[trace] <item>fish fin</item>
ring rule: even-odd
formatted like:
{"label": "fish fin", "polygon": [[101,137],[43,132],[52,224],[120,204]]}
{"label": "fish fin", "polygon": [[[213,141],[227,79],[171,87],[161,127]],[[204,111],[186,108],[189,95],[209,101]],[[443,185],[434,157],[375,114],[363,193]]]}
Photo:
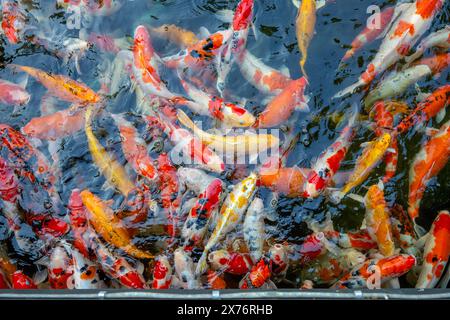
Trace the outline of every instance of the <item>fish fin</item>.
{"label": "fish fin", "polygon": [[432,137],[439,132],[439,130],[434,128],[427,127],[425,130],[426,135]]}
{"label": "fish fin", "polygon": [[382,180],[380,179],[377,185],[377,186],[380,190],[384,191],[384,184]]}
{"label": "fish fin", "polygon": [[281,73],[282,74],[289,78],[291,78],[290,72],[289,68],[285,65],[283,65],[279,68],[281,69],[279,70]]}
{"label": "fish fin", "polygon": [[[425,229],[416,223],[414,225],[414,229],[416,233],[419,237],[420,238],[426,239],[424,238],[427,237],[427,233]],[[419,238],[418,242],[420,240]]]}
{"label": "fish fin", "polygon": [[333,96],[332,99],[336,99],[341,98],[354,93],[356,90],[365,85],[365,84],[363,81],[359,80],[359,81],[352,85],[340,91]]}
{"label": "fish fin", "polygon": [[205,250],[204,251],[198,262],[195,272],[195,274],[197,277],[203,274],[207,269],[207,264],[208,252],[209,251]]}
{"label": "fish fin", "polygon": [[360,145],[361,148],[365,148],[370,146],[370,145],[374,143],[371,141],[367,141],[369,142],[365,142],[361,144]]}
{"label": "fish fin", "polygon": [[398,153],[396,152],[398,151],[393,148],[388,148],[386,151],[390,153],[394,154]]}
{"label": "fish fin", "polygon": [[217,19],[225,23],[232,23],[235,14],[234,11],[227,9],[222,9],[224,10],[219,10],[214,14]]}
{"label": "fish fin", "polygon": [[301,0],[292,0],[293,5],[297,8],[300,9],[301,4]]}
{"label": "fish fin", "polygon": [[305,96],[305,101],[300,103],[296,106],[296,110],[303,112],[309,113],[310,111],[310,107],[309,109],[308,103],[311,99],[312,98],[308,95]]}
{"label": "fish fin", "polygon": [[358,202],[362,203],[366,202],[364,200],[364,197],[361,196],[353,193],[349,193],[348,196],[350,198]]}
{"label": "fish fin", "polygon": [[410,2],[406,3],[400,3],[395,7],[393,16],[392,17],[390,22],[386,26],[384,30],[375,40],[384,39],[387,34],[391,29],[396,21],[404,11],[406,11],[413,3],[408,3]]}
{"label": "fish fin", "polygon": [[20,77],[18,82],[17,84],[24,89],[26,89],[28,83],[29,77],[29,75],[30,74],[26,73]]}
{"label": "fish fin", "polygon": [[33,278],[33,282],[37,285],[42,283],[47,279],[48,273],[48,269],[46,268],[42,270],[39,270],[34,274]]}
{"label": "fish fin", "polygon": [[187,115],[185,112],[180,109],[178,109],[177,112],[177,118],[180,123],[189,129],[195,132],[202,132],[195,124]]}
{"label": "fish fin", "polygon": [[436,121],[439,123],[441,123],[444,119],[446,115],[446,107],[445,107],[441,109],[436,116]]}
{"label": "fish fin", "polygon": [[252,21],[251,26],[251,28],[253,32],[253,34],[255,38],[255,40],[258,40],[258,36],[259,38],[258,33],[255,25]]}
{"label": "fish fin", "polygon": [[440,288],[445,289],[447,288],[450,281],[450,265],[448,265],[447,268],[446,272],[442,278],[441,279],[439,286]]}
{"label": "fish fin", "polygon": [[199,38],[207,38],[211,35],[210,31],[205,27],[203,26],[199,28]]}

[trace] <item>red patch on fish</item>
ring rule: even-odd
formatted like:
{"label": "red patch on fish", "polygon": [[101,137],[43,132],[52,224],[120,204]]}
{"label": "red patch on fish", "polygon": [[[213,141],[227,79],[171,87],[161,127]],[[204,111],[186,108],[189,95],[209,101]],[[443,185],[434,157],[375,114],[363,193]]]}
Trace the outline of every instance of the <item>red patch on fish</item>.
{"label": "red patch on fish", "polygon": [[439,9],[442,5],[442,0],[417,0],[416,5],[417,11],[416,9],[416,14],[420,15],[423,19],[428,19],[432,17],[435,11]]}

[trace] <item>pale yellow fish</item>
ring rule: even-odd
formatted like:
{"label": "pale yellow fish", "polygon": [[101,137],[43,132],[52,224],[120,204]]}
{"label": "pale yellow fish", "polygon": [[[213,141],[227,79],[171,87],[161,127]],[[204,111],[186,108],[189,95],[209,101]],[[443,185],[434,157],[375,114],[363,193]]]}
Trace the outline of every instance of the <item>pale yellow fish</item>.
{"label": "pale yellow fish", "polygon": [[380,162],[387,151],[390,145],[392,138],[390,133],[386,132],[374,141],[367,143],[361,155],[357,160],[355,167],[346,184],[342,189],[338,191],[331,194],[331,200],[336,203],[339,203],[346,194],[355,187],[363,183],[372,171]]}
{"label": "pale yellow fish", "polygon": [[207,259],[209,251],[213,247],[227,234],[237,227],[242,221],[245,213],[257,189],[257,185],[258,179],[256,174],[252,173],[252,174],[235,186],[222,205],[217,223],[204,249],[204,251],[198,263],[196,273],[198,276],[207,270]]}
{"label": "pale yellow fish", "polygon": [[255,155],[279,146],[280,141],[279,138],[271,134],[258,134],[248,131],[241,135],[225,135],[223,136],[211,134],[204,131],[197,127],[193,122],[182,110],[178,110],[178,119],[183,125],[192,130],[194,134],[200,138],[202,142],[211,147],[216,151],[223,153],[221,154]]}
{"label": "pale yellow fish", "polygon": [[129,194],[134,189],[134,185],[129,179],[123,167],[111,156],[107,152],[94,135],[91,124],[92,117],[94,106],[90,105],[86,111],[85,122],[85,130],[90,151],[94,162],[105,177],[107,181],[117,188],[125,196]]}
{"label": "pale yellow fish", "polygon": [[308,51],[309,45],[314,35],[315,30],[316,18],[316,0],[303,0],[299,9],[296,21],[296,34],[301,55],[300,66],[302,70],[303,75],[308,78],[307,74],[305,71],[305,66],[307,59],[308,55]]}

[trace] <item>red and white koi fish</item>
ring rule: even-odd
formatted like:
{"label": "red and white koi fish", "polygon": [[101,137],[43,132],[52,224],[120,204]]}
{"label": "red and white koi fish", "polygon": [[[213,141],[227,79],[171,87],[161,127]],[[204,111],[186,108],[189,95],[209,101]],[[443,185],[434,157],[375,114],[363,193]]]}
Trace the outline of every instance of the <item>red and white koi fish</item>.
{"label": "red and white koi fish", "polygon": [[95,244],[95,250],[98,260],[98,261],[101,266],[103,271],[118,281],[127,288],[136,289],[147,289],[148,287],[142,275],[134,268],[122,257],[117,256],[112,252],[104,245],[99,241],[101,240],[96,239]]}
{"label": "red and white koi fish", "polygon": [[435,47],[446,49],[450,48],[450,26],[447,26],[442,29],[430,34],[421,41],[417,47],[414,53],[406,58],[407,62],[412,62],[424,54],[427,49]]}
{"label": "red and white koi fish", "polygon": [[229,252],[226,250],[216,250],[218,251],[211,252],[208,256],[208,260],[211,266],[212,270],[220,271],[235,275],[244,275],[250,271],[253,265],[252,259],[248,253]]}
{"label": "red and white koi fish", "polygon": [[2,30],[8,40],[12,44],[16,44],[21,41],[22,33],[25,29],[26,18],[24,10],[20,6],[19,2],[12,0],[1,0],[2,8],[2,20],[1,24]]}
{"label": "red and white koi fish", "polygon": [[111,114],[119,129],[122,140],[122,149],[127,160],[132,166],[135,171],[140,175],[151,181],[155,180],[157,177],[157,172],[152,159],[148,156],[146,144],[143,139],[139,137],[138,133],[135,127],[122,116],[123,115]]}
{"label": "red and white koi fish", "polygon": [[449,259],[450,255],[450,213],[447,211],[441,211],[433,223],[426,241],[423,256],[424,260],[419,278],[416,285],[416,288],[434,288],[441,277]]}
{"label": "red and white koi fish", "polygon": [[396,131],[400,133],[404,133],[412,127],[419,124],[423,125],[422,124],[437,115],[441,110],[447,106],[450,100],[450,85],[444,85],[436,90],[429,96],[417,105],[417,107],[413,110],[411,114],[406,117],[400,122],[396,128]]}
{"label": "red and white koi fish", "polygon": [[67,289],[72,287],[73,264],[72,260],[63,246],[59,245],[54,248],[52,252],[50,257],[50,261],[48,267],[48,278],[50,285],[52,289]]}
{"label": "red and white koi fish", "polygon": [[182,235],[185,241],[184,248],[200,245],[207,230],[214,210],[219,206],[221,198],[222,198],[223,186],[221,179],[215,178],[208,184],[202,192],[198,194],[198,198],[194,205],[190,210],[182,230]]}
{"label": "red and white koi fish", "polygon": [[252,22],[253,16],[254,0],[241,0],[237,6],[232,23],[231,32],[232,30],[232,35],[227,44],[222,50],[223,50],[219,59],[217,68],[218,68],[217,90],[222,93],[225,87],[225,82],[228,75],[234,62],[242,60],[242,55],[245,49],[249,30]]}
{"label": "red and white koi fish", "polygon": [[261,92],[270,95],[279,95],[288,85],[292,81],[290,77],[277,70],[266,65],[247,50],[244,50],[242,54],[242,58],[239,64],[241,72],[245,79]]}
{"label": "red and white koi fish", "polygon": [[183,289],[200,289],[200,284],[199,280],[196,276],[194,270],[194,264],[189,254],[182,248],[177,248],[174,253],[174,262],[176,277],[180,284]]}
{"label": "red and white koi fish", "polygon": [[[387,102],[379,101],[374,105],[370,114],[374,120],[376,125],[375,134],[379,137],[385,132],[393,129],[394,121],[394,117],[396,114],[405,113],[408,111],[408,106],[403,103],[393,102],[394,101]],[[383,178],[383,183],[387,183],[389,180],[395,176],[397,170],[398,156],[398,141],[396,136],[392,136],[390,148],[392,152],[388,151],[384,159],[386,165],[385,170],[385,175]]]}
{"label": "red and white koi fish", "polygon": [[324,232],[325,237],[330,241],[338,245],[342,248],[348,249],[352,248],[357,250],[366,251],[377,248],[377,243],[372,238],[369,233],[367,229],[363,229],[356,231],[351,231],[346,233],[342,233],[334,231],[330,231]]}
{"label": "red and white koi fish", "polygon": [[74,247],[71,251],[74,266],[73,279],[73,289],[94,289],[105,288],[106,286],[103,280],[100,279],[99,273],[100,271],[97,264],[88,259],[76,249]]}
{"label": "red and white koi fish", "polygon": [[303,112],[310,112],[307,103],[309,99],[303,94],[308,83],[305,77],[299,79],[290,81],[280,94],[273,98],[266,107],[265,109],[258,117],[254,127],[259,128],[269,128],[278,126],[288,120],[296,109]]}
{"label": "red and white koi fish", "polygon": [[232,35],[231,30],[223,30],[225,31],[220,31],[208,36],[208,37],[199,41],[199,42],[176,55],[168,57],[162,59],[167,67],[172,68],[176,68],[180,70],[187,69],[191,69],[197,71],[202,70],[215,60],[218,59],[221,50],[229,41]]}
{"label": "red and white koi fish", "polygon": [[279,279],[285,276],[289,265],[289,251],[288,246],[281,244],[275,244],[271,246],[267,254],[267,256],[269,263],[271,269],[272,275]]}
{"label": "red and white koi fish", "polygon": [[247,289],[260,288],[264,286],[265,284],[270,285],[266,282],[268,282],[271,276],[271,271],[269,265],[262,258],[257,264],[253,266],[250,272],[240,281],[239,286],[240,289]]}
{"label": "red and white koi fish", "polygon": [[252,173],[251,175],[236,185],[234,187],[225,200],[220,211],[218,220],[213,232],[208,240],[197,266],[196,274],[199,275],[205,272],[207,268],[207,259],[209,252],[223,237],[234,229],[240,224],[247,209],[258,187],[258,179],[256,174]]}
{"label": "red and white koi fish", "polygon": [[161,255],[155,258],[155,265],[153,271],[153,276],[152,289],[169,289],[172,281],[172,267],[166,255]]}
{"label": "red and white koi fish", "polygon": [[383,33],[389,25],[393,17],[395,9],[394,7],[387,7],[381,12],[379,16],[380,28],[371,28],[367,27],[353,40],[351,44],[351,48],[347,51],[342,59],[342,62],[347,60],[355,55],[355,53],[361,49],[365,46],[371,43],[376,40],[379,36],[383,34]]}
{"label": "red and white koi fish", "polygon": [[312,166],[311,170],[308,175],[303,188],[304,190],[303,197],[308,198],[314,198],[320,195],[325,190],[340,167],[341,163],[344,159],[355,135],[355,126],[358,114],[358,112],[355,112],[350,119],[347,125],[340,134],[339,138],[320,155],[317,160]]}
{"label": "red and white koi fish", "polygon": [[392,24],[375,57],[367,67],[365,72],[361,75],[356,83],[345,89],[337,93],[333,98],[339,98],[350,94],[359,88],[370,84],[375,78],[401,59],[407,55],[410,50],[424,33],[429,29],[434,18],[441,8],[446,0],[417,0],[413,3],[400,4],[396,9],[400,13],[394,13],[394,18],[395,22]]}
{"label": "red and white koi fish", "polygon": [[392,279],[397,278],[407,273],[416,263],[415,256],[402,254],[400,255],[395,255],[385,258],[368,260],[362,264],[357,266],[350,272],[337,281],[332,287],[334,289],[350,289],[367,288],[371,278],[379,276],[380,285],[385,283]]}
{"label": "red and white koi fish", "polygon": [[71,227],[71,231],[73,238],[73,247],[79,251],[84,257],[88,258],[92,258],[93,254],[93,249],[91,245],[91,235],[88,227],[87,210],[82,201],[81,195],[81,191],[78,189],[73,189],[68,204],[68,210]]}
{"label": "red and white koi fish", "polygon": [[262,199],[256,197],[250,204],[244,219],[243,228],[244,238],[246,243],[252,259],[255,263],[261,259],[263,252],[263,248],[265,240],[265,227],[264,220],[265,216],[264,209],[264,204]]}
{"label": "red and white koi fish", "polygon": [[0,103],[13,106],[20,106],[28,104],[31,98],[30,94],[26,91],[24,87],[20,85],[4,80],[0,80]]}
{"label": "red and white koi fish", "polygon": [[445,166],[449,160],[450,152],[450,121],[447,121],[440,129],[439,131],[432,136],[430,140],[426,142],[414,159],[409,174],[409,183],[408,212],[411,218],[415,221],[419,214],[420,204],[429,181],[439,173]]}
{"label": "red and white koi fish", "polygon": [[12,274],[12,289],[17,289],[21,290],[26,289],[36,289],[38,288],[36,284],[33,280],[33,279],[28,276],[22,271],[18,270]]}
{"label": "red and white koi fish", "polygon": [[[190,107],[193,111],[202,115],[209,116],[220,121],[225,125],[232,127],[248,127],[254,124],[255,118],[251,113],[244,108],[232,103],[225,102],[223,99],[217,96],[211,96],[207,93],[190,85],[187,81],[181,80],[183,86],[188,95],[200,107]],[[186,106],[192,106],[192,103],[187,102]]]}

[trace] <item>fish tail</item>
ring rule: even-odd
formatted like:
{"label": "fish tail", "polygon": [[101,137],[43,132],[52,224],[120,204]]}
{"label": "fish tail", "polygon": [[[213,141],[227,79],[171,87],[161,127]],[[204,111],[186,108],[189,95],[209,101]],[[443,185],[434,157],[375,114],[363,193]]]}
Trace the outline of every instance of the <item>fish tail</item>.
{"label": "fish tail", "polygon": [[309,82],[309,78],[306,72],[305,67],[306,61],[306,57],[303,57],[300,61],[300,67],[303,75],[308,82]]}
{"label": "fish tail", "polygon": [[195,271],[195,275],[198,276],[204,273],[207,269],[207,261],[208,251],[205,247],[204,253],[203,251],[202,255],[199,260]]}

